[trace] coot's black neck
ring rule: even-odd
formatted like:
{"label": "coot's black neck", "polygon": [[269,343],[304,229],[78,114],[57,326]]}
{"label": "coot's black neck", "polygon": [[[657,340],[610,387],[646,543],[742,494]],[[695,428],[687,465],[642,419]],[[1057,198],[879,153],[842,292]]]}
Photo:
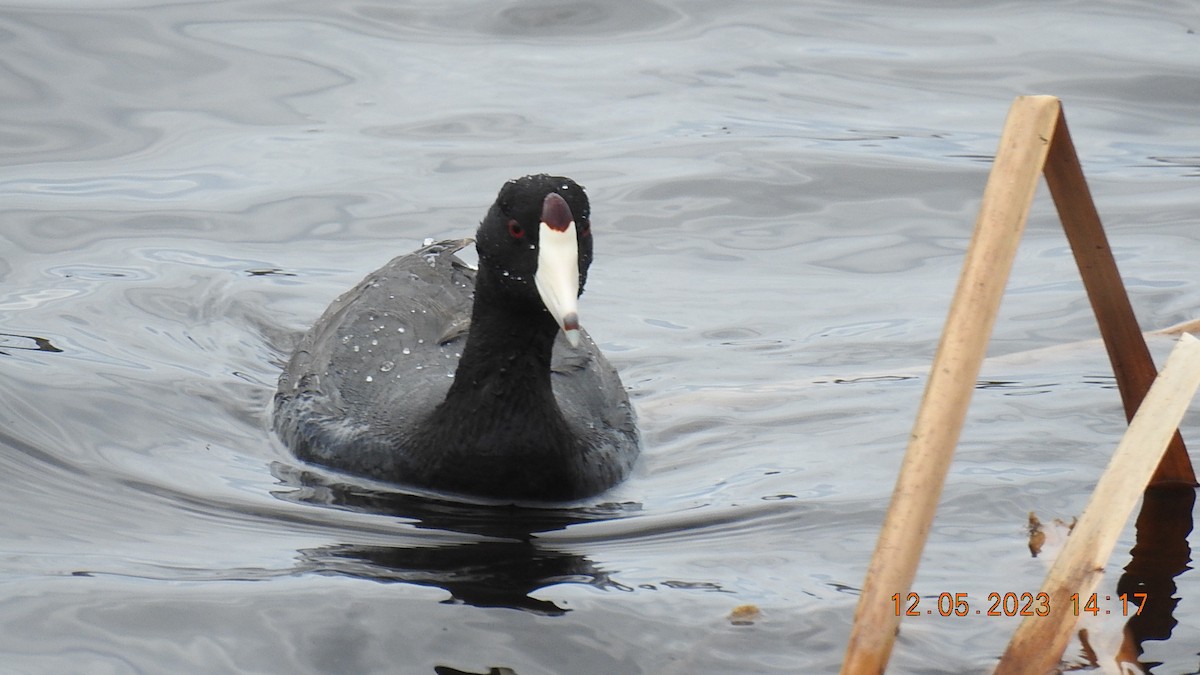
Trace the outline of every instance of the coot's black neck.
{"label": "coot's black neck", "polygon": [[550,366],[552,349],[560,327],[540,303],[535,306],[512,299],[498,288],[497,272],[481,265],[477,277],[469,334],[447,400],[478,397],[481,393],[490,396],[502,396],[522,400],[528,397],[548,397],[552,408],[557,411],[550,385]]}
{"label": "coot's black neck", "polygon": [[477,277],[472,317],[467,341],[452,384],[446,396],[414,440],[426,454],[425,460],[435,464],[452,463],[456,467],[442,475],[453,475],[462,485],[445,487],[479,493],[480,487],[508,483],[512,494],[552,494],[569,483],[580,441],[570,430],[552,391],[550,375],[551,353],[560,327],[543,307],[511,300],[497,286],[496,273],[481,264]]}

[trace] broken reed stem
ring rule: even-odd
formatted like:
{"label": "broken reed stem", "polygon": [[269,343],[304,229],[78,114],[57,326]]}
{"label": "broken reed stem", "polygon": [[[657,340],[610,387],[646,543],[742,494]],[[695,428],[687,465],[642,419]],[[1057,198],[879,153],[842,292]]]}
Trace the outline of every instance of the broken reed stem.
{"label": "broken reed stem", "polygon": [[[1184,333],[1139,407],[1083,512],[1054,563],[1041,589],[1049,598],[1050,613],[1044,617],[1028,617],[1019,626],[995,671],[996,675],[1049,672],[1058,664],[1078,618],[1071,596],[1078,593],[1080,607],[1095,589],[1121,532],[1159,463],[1200,383],[1200,340]],[[1166,599],[1147,598],[1146,602],[1162,601]]]}
{"label": "broken reed stem", "polygon": [[842,674],[883,673],[900,623],[890,596],[909,592],[932,522],[986,348],[1060,110],[1058,98],[1047,96],[1018,97],[1009,111],[997,155],[985,189],[976,226],[891,501],[863,587],[842,670]]}
{"label": "broken reed stem", "polygon": [[[1063,113],[1060,108],[1059,117],[1044,168],[1045,178],[1073,253],[1103,338],[1122,398],[1127,420],[1132,419],[1157,372],[1135,316],[1085,178]],[[1152,480],[1152,484],[1171,483],[1196,486],[1196,477],[1181,436],[1176,433]]]}

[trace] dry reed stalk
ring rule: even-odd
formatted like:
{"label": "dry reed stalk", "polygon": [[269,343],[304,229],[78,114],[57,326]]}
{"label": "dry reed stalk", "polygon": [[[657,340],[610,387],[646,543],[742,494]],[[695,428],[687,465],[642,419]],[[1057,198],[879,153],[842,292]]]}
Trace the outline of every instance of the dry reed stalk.
{"label": "dry reed stalk", "polygon": [[[1157,371],[1136,319],[1076,153],[1064,115],[1061,110],[1044,168],[1044,174],[1078,267],[1102,335],[1122,397],[1127,420],[1131,420],[1155,377]],[[1151,482],[1155,485],[1175,483],[1196,486],[1196,477],[1181,436],[1176,433]]]}
{"label": "dry reed stalk", "polygon": [[883,673],[900,623],[890,596],[909,591],[931,525],[1017,249],[1060,112],[1059,99],[1049,96],[1018,97],[1010,109],[984,193],[976,226],[891,501],[863,587],[842,669],[842,674]]}
{"label": "dry reed stalk", "polygon": [[1058,664],[1078,617],[1071,596],[1078,593],[1078,607],[1093,593],[1120,534],[1158,465],[1200,383],[1200,340],[1184,333],[1143,400],[1099,481],[1086,508],[1076,524],[1047,576],[1040,592],[1048,594],[1050,612],[1044,617],[1027,617],[1017,629],[995,671],[997,675],[1050,672]]}

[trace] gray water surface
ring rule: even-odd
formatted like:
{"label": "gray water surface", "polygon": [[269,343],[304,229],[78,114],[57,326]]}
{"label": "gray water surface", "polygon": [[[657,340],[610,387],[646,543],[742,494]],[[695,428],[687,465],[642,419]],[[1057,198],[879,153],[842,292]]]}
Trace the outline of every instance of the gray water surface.
{"label": "gray water surface", "polygon": [[[8,673],[489,673],[811,673],[836,671],[1009,104],[1019,94],[1059,95],[1139,319],[1148,331],[1200,316],[1200,35],[1200,14],[1191,2],[967,3],[758,2],[133,2],[0,2],[0,671]],[[291,345],[332,299],[389,259],[432,239],[469,236],[505,179],[542,170],[574,177],[590,191],[597,255],[581,305],[582,321],[621,372],[640,414],[646,452],[632,480],[593,500],[557,510],[483,509],[323,472],[298,464],[269,432],[270,395]],[[1036,591],[1049,564],[1026,549],[1027,513],[1047,521],[1079,515],[1124,426],[1118,395],[1066,242],[1044,189],[1035,203],[966,428],[914,589],[933,602],[940,593],[967,593],[981,610],[989,593]],[[981,673],[995,664],[1019,618],[933,615],[905,619],[892,662],[893,672]],[[1200,578],[1180,573],[1167,632],[1141,644],[1156,673],[1194,673],[1200,666]],[[1113,596],[1135,536],[1129,523],[1100,589]],[[1092,623],[1093,647],[1116,644],[1125,619],[1113,616]],[[1195,404],[1183,435],[1200,446]],[[759,611],[746,626],[730,613],[750,604]],[[1087,663],[1078,640],[1067,649],[1068,664]],[[1171,341],[1152,342],[1160,363]]]}

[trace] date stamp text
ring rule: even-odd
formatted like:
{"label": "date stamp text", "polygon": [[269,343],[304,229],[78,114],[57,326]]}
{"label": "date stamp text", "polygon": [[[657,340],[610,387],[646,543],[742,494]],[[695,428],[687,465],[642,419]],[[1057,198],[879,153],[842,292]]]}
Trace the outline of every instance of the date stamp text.
{"label": "date stamp text", "polygon": [[[969,594],[944,592],[937,595],[923,597],[914,591],[904,596],[898,593],[891,595],[895,616],[914,616],[935,615],[945,617],[955,616],[962,617],[971,615],[1012,617],[1049,616],[1051,612],[1051,597],[1046,593],[993,592],[988,594],[986,602],[978,603]],[[1135,616],[1141,613],[1147,600],[1148,593],[1124,593],[1114,596],[1094,594],[1082,595],[1077,593],[1070,596],[1068,609],[1077,617],[1086,614],[1093,616]]]}

